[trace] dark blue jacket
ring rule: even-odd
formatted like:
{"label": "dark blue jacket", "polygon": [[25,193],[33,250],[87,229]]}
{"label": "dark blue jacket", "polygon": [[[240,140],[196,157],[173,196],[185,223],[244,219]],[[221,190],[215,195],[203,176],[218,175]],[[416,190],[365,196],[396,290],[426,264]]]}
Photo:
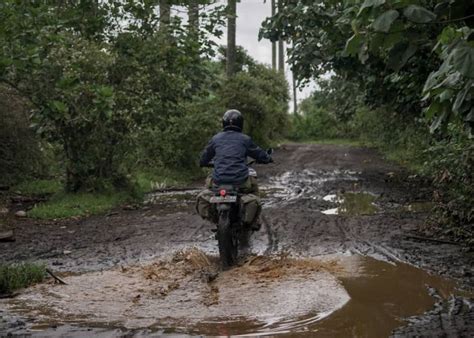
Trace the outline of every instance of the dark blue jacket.
{"label": "dark blue jacket", "polygon": [[247,156],[254,158],[259,163],[269,163],[272,159],[267,153],[255,144],[249,136],[237,131],[227,129],[215,135],[210,141],[201,156],[200,163],[201,166],[207,166],[214,158],[214,168],[212,177],[214,182],[218,184],[242,184],[248,177]]}

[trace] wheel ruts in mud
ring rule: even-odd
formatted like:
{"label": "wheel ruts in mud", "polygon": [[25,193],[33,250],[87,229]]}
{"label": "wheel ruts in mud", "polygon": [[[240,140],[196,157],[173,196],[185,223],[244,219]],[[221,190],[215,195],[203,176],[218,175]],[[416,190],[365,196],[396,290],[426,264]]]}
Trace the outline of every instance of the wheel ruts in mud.
{"label": "wheel ruts in mud", "polygon": [[237,244],[232,231],[230,215],[230,210],[224,210],[219,212],[218,230],[217,233],[219,252],[220,258],[223,268],[231,267],[235,264],[237,257]]}

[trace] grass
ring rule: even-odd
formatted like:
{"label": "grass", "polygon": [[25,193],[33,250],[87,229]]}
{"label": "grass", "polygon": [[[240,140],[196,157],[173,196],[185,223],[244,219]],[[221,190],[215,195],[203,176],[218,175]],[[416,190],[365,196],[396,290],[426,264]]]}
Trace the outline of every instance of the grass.
{"label": "grass", "polygon": [[102,213],[107,211],[125,202],[130,199],[130,195],[124,192],[122,193],[101,194],[93,193],[79,193],[75,194],[69,193],[60,193],[56,194],[49,200],[43,203],[36,205],[33,209],[28,212],[28,216],[31,217],[41,219],[51,219],[68,218],[76,216],[84,216]]}
{"label": "grass", "polygon": [[14,190],[26,195],[37,195],[52,194],[51,198],[47,201],[36,205],[33,209],[28,212],[29,217],[40,219],[57,219],[87,216],[106,212],[124,203],[142,198],[144,194],[153,190],[171,187],[182,187],[197,179],[205,176],[204,171],[198,169],[194,171],[187,171],[179,170],[175,171],[168,169],[157,169],[137,172],[133,177],[133,182],[137,189],[130,189],[130,191],[103,193],[69,193],[63,192],[61,183],[57,180],[43,180],[29,181],[16,186]]}
{"label": "grass", "polygon": [[44,280],[46,271],[46,266],[32,263],[22,263],[20,264],[7,265],[5,264],[0,264],[0,294],[8,294],[14,291],[42,281]]}
{"label": "grass", "polygon": [[140,171],[135,174],[135,182],[138,186],[139,190],[144,193],[159,189],[174,187],[182,187],[187,185],[200,178],[204,178],[206,176],[203,170],[197,169],[193,171],[175,170],[165,169],[152,170]]}
{"label": "grass", "polygon": [[37,179],[33,180],[25,181],[13,187],[12,190],[21,194],[28,195],[43,195],[54,194],[60,192],[63,188],[62,184],[59,180],[55,179],[46,180],[44,179]]}

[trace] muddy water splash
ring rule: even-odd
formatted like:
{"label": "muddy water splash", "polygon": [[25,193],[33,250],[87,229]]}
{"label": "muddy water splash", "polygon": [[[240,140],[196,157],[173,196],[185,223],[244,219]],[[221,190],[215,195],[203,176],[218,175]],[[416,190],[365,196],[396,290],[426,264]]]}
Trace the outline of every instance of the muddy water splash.
{"label": "muddy water splash", "polygon": [[266,335],[278,333],[339,336],[354,335],[377,337],[387,336],[393,329],[401,325],[405,317],[421,314],[434,305],[434,299],[428,294],[427,285],[436,288],[441,295],[446,296],[453,292],[453,284],[405,264],[390,264],[359,256],[336,256],[319,259],[298,259],[282,255],[269,257],[252,256],[238,267],[224,272],[219,270],[216,257],[208,256],[198,249],[176,253],[171,259],[139,267],[125,268],[66,277],[67,285],[37,285],[14,300],[1,302],[10,311],[35,318],[37,326],[33,327],[53,334],[54,330],[46,327],[53,322],[57,325],[71,324],[114,329],[123,328],[133,331],[147,328],[155,332],[167,332],[214,335],[248,334]]}

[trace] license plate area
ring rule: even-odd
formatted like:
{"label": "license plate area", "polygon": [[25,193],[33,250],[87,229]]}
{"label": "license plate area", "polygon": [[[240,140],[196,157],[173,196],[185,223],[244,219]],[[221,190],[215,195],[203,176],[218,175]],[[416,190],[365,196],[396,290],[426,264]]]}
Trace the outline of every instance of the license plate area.
{"label": "license plate area", "polygon": [[237,202],[237,196],[230,195],[228,196],[212,196],[210,200],[211,203],[233,203]]}

